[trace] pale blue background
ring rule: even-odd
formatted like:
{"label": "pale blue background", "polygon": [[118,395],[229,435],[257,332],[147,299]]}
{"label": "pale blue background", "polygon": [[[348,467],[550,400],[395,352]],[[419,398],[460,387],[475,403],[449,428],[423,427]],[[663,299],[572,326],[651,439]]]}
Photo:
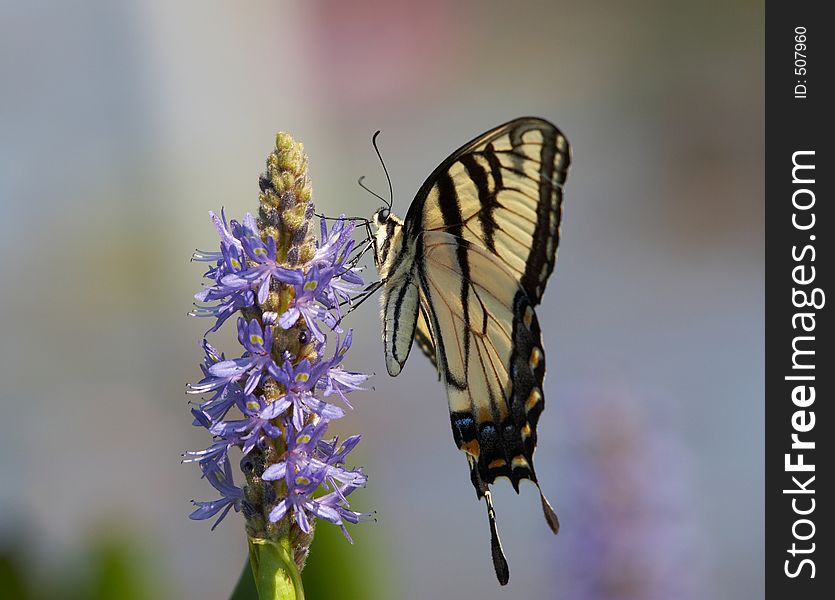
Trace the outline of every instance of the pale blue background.
{"label": "pale blue background", "polygon": [[122,536],[145,552],[148,576],[170,598],[225,598],[246,557],[241,518],[231,517],[216,531],[187,519],[190,498],[210,498],[213,491],[177,455],[208,444],[206,433],[191,427],[183,384],[200,376],[198,339],[207,324],[185,317],[202,268],[187,261],[193,249],[217,244],[205,212],[224,206],[233,217],[257,209],[257,177],[278,128],[289,131],[307,144],[318,208],[330,213],[372,214],[379,203],[353,183],[363,173],[381,193],[386,187],[368,140],[375,129],[395,184],[395,209],[402,215],[426,174],[454,147],[501,121],[526,113],[557,122],[574,147],[559,262],[540,311],[549,366],[537,461],[539,477],[564,522],[560,537],[547,533],[531,486],[518,499],[507,484],[496,485],[496,502],[512,583],[500,590],[491,571],[485,514],[470,486],[464,459],[453,447],[444,397],[427,362],[415,353],[396,381],[384,375],[377,308],[369,301],[348,322],[357,331],[348,366],[377,373],[374,390],[355,395],[356,410],[334,430],[365,435],[357,457],[371,478],[357,504],[378,511],[378,524],[362,525],[353,548],[374,579],[384,570],[385,598],[761,598],[763,591],[763,369],[763,19],[761,2],[370,2],[135,2],[103,0],[3,2],[0,26],[0,251],[0,380],[0,546],[56,570],[101,536]]}

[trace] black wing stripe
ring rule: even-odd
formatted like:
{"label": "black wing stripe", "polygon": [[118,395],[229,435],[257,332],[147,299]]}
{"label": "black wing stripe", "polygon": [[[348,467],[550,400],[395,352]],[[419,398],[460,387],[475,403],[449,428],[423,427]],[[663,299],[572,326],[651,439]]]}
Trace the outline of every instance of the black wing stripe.
{"label": "black wing stripe", "polygon": [[483,232],[483,240],[489,250],[495,252],[494,234],[497,228],[494,212],[499,206],[496,196],[496,189],[491,193],[488,182],[487,171],[478,162],[472,154],[462,156],[461,161],[476,188],[481,208],[477,213]]}
{"label": "black wing stripe", "polygon": [[[420,349],[429,359],[432,364],[437,370],[438,364],[436,356],[434,338],[431,330],[424,332],[420,327],[416,327],[415,339]],[[421,317],[429,328],[430,319],[422,305],[420,308]]]}
{"label": "black wing stripe", "polygon": [[510,130],[509,135],[513,150],[507,151],[503,151],[511,155],[515,166],[520,170],[524,170],[524,162],[529,159],[524,153],[516,151],[517,148],[525,144],[523,137],[523,134],[528,130],[519,125]]}
{"label": "black wing stripe", "polygon": [[[558,206],[553,208],[554,184],[552,180],[554,169],[554,161],[556,150],[556,135],[554,131],[541,131],[545,141],[540,152],[540,177],[539,200],[537,207],[537,221],[533,235],[531,251],[529,255],[525,272],[522,278],[522,284],[529,297],[535,306],[541,300],[543,284],[553,269],[553,257],[547,250],[548,239],[555,237],[552,248],[556,248],[561,208],[557,197]],[[552,230],[551,215],[555,208],[557,213],[556,223]]]}
{"label": "black wing stripe", "polygon": [[[439,367],[439,372],[443,373],[446,384],[449,386],[459,390],[465,390],[467,386],[465,381],[459,381],[450,373],[446,350],[446,345],[442,335],[438,335],[433,341],[435,342],[435,359]],[[434,299],[432,291],[433,286],[430,282],[425,273],[423,266],[420,262],[418,265],[418,274],[421,284],[421,289],[426,298],[427,313],[429,317],[428,321],[432,331],[440,331],[440,326],[437,315],[432,307]],[[441,295],[440,300],[445,301]]]}
{"label": "black wing stripe", "polygon": [[497,157],[492,143],[489,143],[481,154],[485,157],[489,164],[494,185],[494,189],[497,191],[503,188],[502,164]]}
{"label": "black wing stripe", "polygon": [[398,334],[401,329],[399,325],[400,321],[400,316],[402,307],[406,293],[409,289],[410,283],[406,283],[401,286],[397,298],[395,299],[394,314],[394,322],[391,326],[393,327],[391,347],[393,352],[395,353],[395,359],[400,363],[404,362],[406,357],[397,356],[397,342]]}
{"label": "black wing stripe", "polygon": [[[457,193],[453,179],[447,171],[439,175],[437,184],[438,196],[438,201],[446,227],[450,234],[461,237],[463,226],[461,210]],[[470,272],[465,241],[462,238],[456,249],[456,255],[461,271],[461,278],[460,299],[464,323],[463,333],[464,373],[468,372],[470,348],[470,317],[468,309]]]}
{"label": "black wing stripe", "polygon": [[391,243],[393,237],[396,224],[394,220],[390,219],[387,224],[385,242],[384,240],[383,246],[380,253],[380,260],[381,264],[385,261],[387,256],[390,249]]}

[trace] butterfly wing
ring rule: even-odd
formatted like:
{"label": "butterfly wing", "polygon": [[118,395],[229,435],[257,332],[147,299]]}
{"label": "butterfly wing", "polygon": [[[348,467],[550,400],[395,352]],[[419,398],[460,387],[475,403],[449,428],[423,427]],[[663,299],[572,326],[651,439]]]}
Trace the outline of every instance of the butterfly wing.
{"label": "butterfly wing", "polygon": [[[489,485],[502,475],[508,477],[517,491],[520,480],[526,478],[536,482],[533,464],[537,422],[542,409],[542,387],[545,365],[540,329],[535,312],[517,277],[486,251],[446,232],[434,231],[423,235],[424,256],[421,271],[421,303],[429,317],[431,329],[442,334],[435,337],[435,357],[447,389],[454,437],[459,448],[467,454],[479,480]],[[460,256],[465,257],[469,276],[465,276]]]}
{"label": "butterfly wing", "polygon": [[418,319],[415,334],[415,340],[421,350],[427,357],[436,369],[439,367],[436,359],[434,344],[425,309],[422,306]]}
{"label": "butterfly wing", "polygon": [[404,221],[405,237],[419,239],[416,262],[420,282],[422,311],[427,315],[436,364],[447,387],[453,431],[458,447],[473,458],[479,480],[487,485],[506,475],[517,490],[520,479],[536,481],[532,457],[536,441],[536,423],[543,406],[544,353],[535,310],[556,259],[562,208],[562,190],[570,160],[568,142],[555,126],[541,119],[526,117],[501,125],[465,145],[440,164],[421,187]]}
{"label": "butterfly wing", "polygon": [[540,302],[545,285],[554,267],[559,240],[564,184],[570,162],[570,150],[566,139],[555,126],[540,118],[524,117],[507,123],[485,133],[454,152],[425,181],[410,207],[405,222],[406,236],[417,236],[424,231],[446,231],[490,252],[517,276],[531,303],[535,306]]}
{"label": "butterfly wing", "polygon": [[[432,359],[447,390],[454,438],[459,448],[466,453],[476,494],[487,501],[494,566],[500,583],[507,583],[509,573],[498,536],[489,485],[502,476],[508,477],[516,490],[522,478],[537,482],[533,464],[537,422],[543,407],[544,352],[535,309],[555,264],[562,211],[563,186],[571,159],[567,141],[555,126],[541,119],[526,117],[502,125],[467,143],[438,166],[419,190],[404,222],[403,240],[414,241],[414,272],[420,291],[420,313],[413,327],[421,349]],[[556,515],[542,494],[542,507],[549,526],[556,532],[559,526]]]}
{"label": "butterfly wing", "polygon": [[386,366],[390,375],[395,376],[399,374],[408,357],[415,336],[417,322],[419,315],[419,291],[415,277],[409,276],[399,277],[393,284],[384,286],[381,298],[383,326],[383,341],[386,352]]}
{"label": "butterfly wing", "polygon": [[[423,237],[424,258],[420,272],[422,316],[426,330],[439,332],[430,348],[433,361],[446,385],[454,440],[467,457],[472,481],[478,497],[486,499],[490,526],[492,557],[497,576],[502,586],[509,581],[509,570],[500,542],[489,485],[498,477],[507,476],[518,493],[520,480],[529,479],[538,485],[533,464],[537,422],[543,407],[542,386],[545,368],[540,329],[535,312],[517,278],[488,252],[446,232],[426,232]],[[546,520],[555,534],[559,528],[557,516],[540,490],[541,503]],[[469,269],[478,273],[478,277],[465,277],[458,258],[464,255]]]}

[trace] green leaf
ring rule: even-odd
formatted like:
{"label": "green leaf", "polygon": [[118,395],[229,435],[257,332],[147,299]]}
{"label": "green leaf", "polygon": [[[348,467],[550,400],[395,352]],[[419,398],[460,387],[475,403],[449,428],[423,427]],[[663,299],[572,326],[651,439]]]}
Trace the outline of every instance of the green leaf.
{"label": "green leaf", "polygon": [[248,561],[244,565],[241,575],[237,584],[230,597],[230,600],[258,600],[258,594],[252,570]]}

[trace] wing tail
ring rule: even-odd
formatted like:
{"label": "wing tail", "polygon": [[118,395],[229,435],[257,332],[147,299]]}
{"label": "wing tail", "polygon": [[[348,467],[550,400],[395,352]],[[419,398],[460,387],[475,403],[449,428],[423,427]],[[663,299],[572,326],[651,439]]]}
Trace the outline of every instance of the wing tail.
{"label": "wing tail", "polygon": [[538,483],[537,484],[540,494],[540,498],[545,519],[554,534],[558,534],[560,526],[558,518],[554,510],[542,491]]}
{"label": "wing tail", "polygon": [[491,534],[491,550],[494,567],[498,581],[502,585],[506,585],[509,580],[509,567],[503,551],[497,528],[494,509],[491,494],[489,490],[484,493],[486,501]]}
{"label": "wing tail", "polygon": [[479,499],[484,498],[486,502],[491,541],[491,554],[495,572],[498,580],[501,585],[506,585],[509,580],[509,566],[504,553],[498,531],[495,511],[489,486],[480,478],[477,466],[473,457],[468,456],[471,473],[471,477]]}

